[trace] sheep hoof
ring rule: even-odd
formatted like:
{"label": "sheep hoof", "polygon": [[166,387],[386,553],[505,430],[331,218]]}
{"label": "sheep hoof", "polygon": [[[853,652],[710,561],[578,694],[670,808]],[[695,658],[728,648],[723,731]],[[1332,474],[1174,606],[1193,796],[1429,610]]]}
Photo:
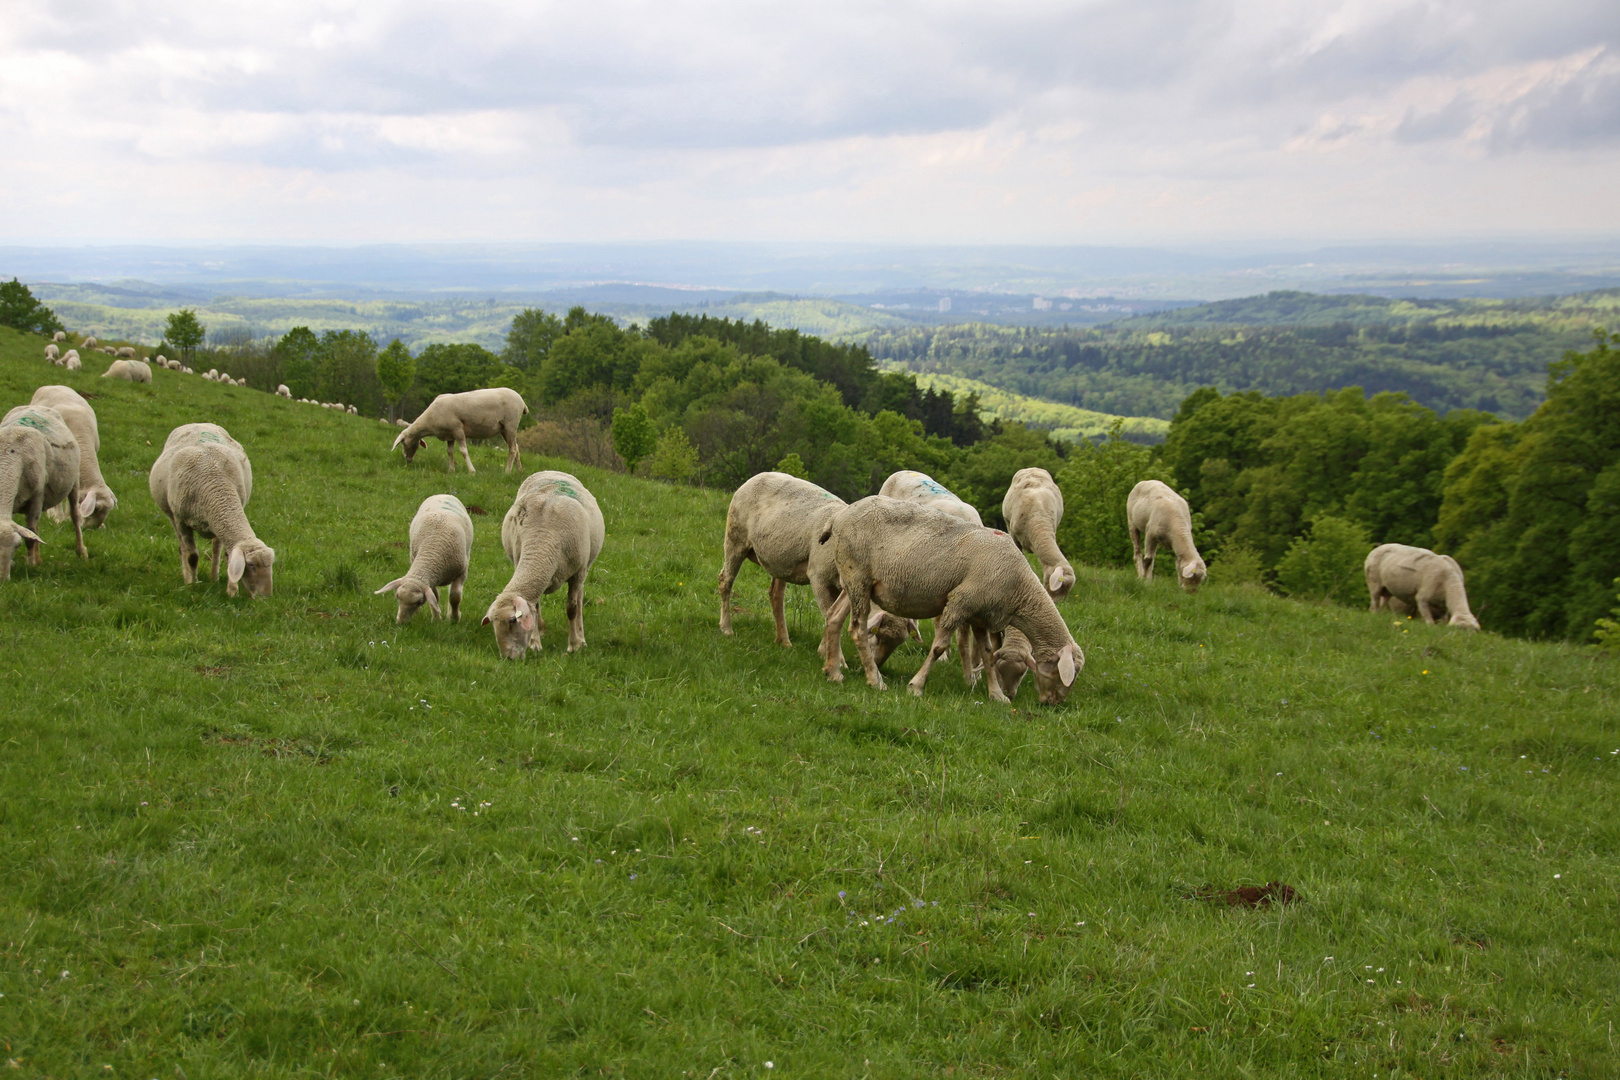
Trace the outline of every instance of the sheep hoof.
{"label": "sheep hoof", "polygon": [[881,691],[885,691],[887,687],[881,675],[876,676],[868,679],[868,685],[874,689]]}
{"label": "sheep hoof", "polygon": [[836,669],[827,673],[827,677],[830,682],[836,683],[840,683],[844,682],[844,676],[841,670]]}

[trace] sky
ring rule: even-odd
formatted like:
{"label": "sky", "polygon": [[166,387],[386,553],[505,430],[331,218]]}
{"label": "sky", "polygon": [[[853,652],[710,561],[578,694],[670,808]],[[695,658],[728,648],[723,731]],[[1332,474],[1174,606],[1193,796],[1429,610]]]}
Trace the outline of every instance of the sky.
{"label": "sky", "polygon": [[975,0],[971,2],[595,0],[591,3],[254,0],[7,0],[0,37],[0,244],[697,240],[1164,245],[1247,240],[1620,235],[1620,14],[1618,0]]}

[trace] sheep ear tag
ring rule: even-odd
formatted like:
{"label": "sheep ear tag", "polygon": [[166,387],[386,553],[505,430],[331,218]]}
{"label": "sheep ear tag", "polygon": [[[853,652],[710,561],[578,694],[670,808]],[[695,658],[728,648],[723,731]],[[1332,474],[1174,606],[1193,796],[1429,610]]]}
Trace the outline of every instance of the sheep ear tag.
{"label": "sheep ear tag", "polygon": [[525,600],[520,599],[516,608],[519,617],[518,622],[519,627],[526,632],[532,632],[535,627],[535,619],[533,610]]}
{"label": "sheep ear tag", "polygon": [[[397,578],[374,591],[374,595],[378,595],[398,589],[400,585],[404,582],[405,578]],[[488,619],[484,620],[487,624]]]}
{"label": "sheep ear tag", "polygon": [[246,564],[245,556],[240,545],[232,548],[227,567],[227,579],[229,583],[238,583],[245,572]]}
{"label": "sheep ear tag", "polygon": [[869,632],[877,627],[884,617],[885,612],[880,609],[874,607],[867,620],[866,628]]}
{"label": "sheep ear tag", "polygon": [[1058,659],[1058,672],[1063,685],[1067,687],[1074,683],[1076,675],[1076,669],[1074,653],[1074,647],[1070,645],[1061,650]]}
{"label": "sheep ear tag", "polygon": [[1196,576],[1196,566],[1190,563],[1182,569],[1182,575],[1184,578],[1191,579]]}
{"label": "sheep ear tag", "polygon": [[96,496],[94,492],[87,490],[84,495],[80,500],[79,509],[81,517],[88,517],[94,512],[96,503]]}

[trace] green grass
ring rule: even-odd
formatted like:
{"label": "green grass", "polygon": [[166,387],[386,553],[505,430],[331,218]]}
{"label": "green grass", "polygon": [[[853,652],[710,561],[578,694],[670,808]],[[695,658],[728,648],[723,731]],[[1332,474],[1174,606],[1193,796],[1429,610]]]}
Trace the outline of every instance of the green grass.
{"label": "green grass", "polygon": [[[772,646],[763,575],[744,570],[735,639],[718,635],[713,585],[726,497],[573,467],[603,504],[609,537],[587,591],[587,650],[565,656],[559,598],[546,600],[547,650],[521,663],[500,663],[480,613],[508,575],[497,526],[517,484],[494,447],[477,448],[478,476],[444,474],[436,448],[405,468],[380,424],[160,371],[150,388],[67,374],[40,361],[38,341],[0,331],[0,402],[62,377],[97,396],[104,473],[122,500],[80,564],[63,529],[46,523],[47,558],[1,584],[0,1036],[20,1075],[162,1077],[874,1076],[1615,1076],[1620,714],[1615,667],[1578,648],[1471,635],[1213,585],[1194,599],[1112,570],[1086,570],[1064,610],[1089,660],[1066,707],[991,706],[943,664],[920,701],[897,689],[922,657],[911,644],[890,660],[891,692],[821,679],[811,600],[793,589],[791,651]],[[278,553],[274,598],[227,600],[222,583],[182,587],[174,538],[147,496],[145,471],[175,423],[221,421],[253,455],[255,529]],[[369,593],[404,569],[407,524],[420,498],[445,489],[482,508],[464,622],[393,625],[394,598]],[[1273,910],[1219,909],[1188,895],[1275,880],[1299,889],[1302,902]]]}
{"label": "green grass", "polygon": [[960,400],[971,393],[979,395],[981,413],[1000,419],[1046,430],[1055,438],[1073,442],[1107,435],[1117,419],[1123,421],[1121,433],[1163,439],[1170,428],[1170,421],[1154,417],[1123,417],[1011,392],[981,381],[942,373],[913,372],[901,364],[885,365],[890,370],[912,375],[920,388],[950,391]]}

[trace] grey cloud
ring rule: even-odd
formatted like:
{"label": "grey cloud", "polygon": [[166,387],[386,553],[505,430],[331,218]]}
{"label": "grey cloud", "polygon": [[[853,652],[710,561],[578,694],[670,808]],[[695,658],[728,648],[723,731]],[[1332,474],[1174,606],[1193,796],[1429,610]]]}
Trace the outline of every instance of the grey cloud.
{"label": "grey cloud", "polygon": [[1479,104],[1468,95],[1460,94],[1440,109],[1420,113],[1410,107],[1393,134],[1396,141],[1404,143],[1421,143],[1460,137],[1475,121],[1479,112]]}
{"label": "grey cloud", "polygon": [[1492,125],[1489,145],[1493,152],[1504,153],[1536,148],[1549,149],[1579,149],[1620,143],[1620,65],[1592,65],[1565,84],[1537,89],[1519,101]]}

